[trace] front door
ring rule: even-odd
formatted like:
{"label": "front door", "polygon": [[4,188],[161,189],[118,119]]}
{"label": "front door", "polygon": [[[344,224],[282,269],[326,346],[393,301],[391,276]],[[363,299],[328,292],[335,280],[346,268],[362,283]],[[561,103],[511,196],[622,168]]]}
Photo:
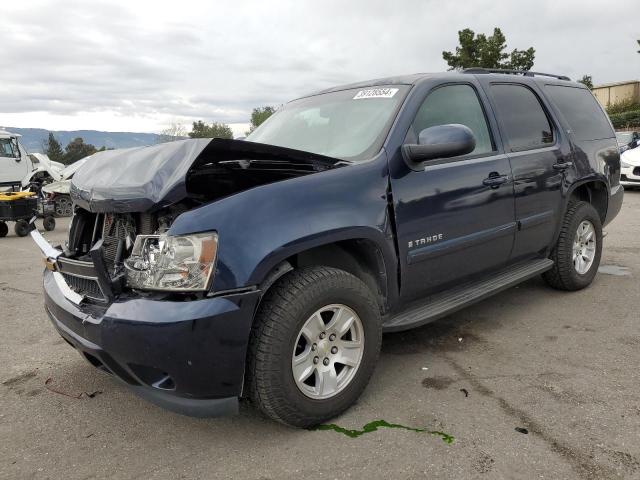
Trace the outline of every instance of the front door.
{"label": "front door", "polygon": [[401,266],[401,296],[406,300],[411,300],[446,288],[505,265],[512,249],[515,227],[513,184],[509,160],[497,146],[475,84],[465,83],[438,86],[431,90],[424,100],[407,135],[406,143],[415,143],[420,131],[431,126],[456,123],[466,125],[474,132],[477,147],[471,154],[460,157],[426,161],[419,170],[408,168],[401,158],[395,157],[391,170],[391,179]]}
{"label": "front door", "polygon": [[26,177],[29,172],[29,168],[27,159],[22,157],[19,152],[17,140],[13,137],[0,137],[0,187],[2,184],[19,183]]}

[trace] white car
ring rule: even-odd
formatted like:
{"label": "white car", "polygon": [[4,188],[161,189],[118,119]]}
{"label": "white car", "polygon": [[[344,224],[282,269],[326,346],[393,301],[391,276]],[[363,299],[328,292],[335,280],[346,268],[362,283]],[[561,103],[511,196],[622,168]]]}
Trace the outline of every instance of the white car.
{"label": "white car", "polygon": [[620,184],[626,187],[640,187],[640,147],[635,147],[637,148],[630,149],[623,152],[620,157],[621,161],[621,175]]}

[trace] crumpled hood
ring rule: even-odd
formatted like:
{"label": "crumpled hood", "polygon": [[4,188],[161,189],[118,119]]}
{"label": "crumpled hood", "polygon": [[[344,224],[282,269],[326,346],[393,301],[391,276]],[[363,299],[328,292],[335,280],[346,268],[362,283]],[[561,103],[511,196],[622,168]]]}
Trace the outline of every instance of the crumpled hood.
{"label": "crumpled hood", "polygon": [[[180,201],[188,196],[186,180],[191,170],[199,166],[214,166],[227,169],[232,167],[236,175],[259,170],[272,172],[276,170],[288,173],[280,179],[299,175],[291,173],[307,174],[332,168],[342,160],[306,152],[270,145],[231,139],[189,139],[144,147],[102,151],[88,157],[86,162],[75,174],[71,182],[71,197],[77,205],[92,212],[144,212],[161,208]],[[213,181],[210,189],[216,189]],[[254,164],[262,167],[252,169]],[[273,182],[273,172],[269,180]]]}

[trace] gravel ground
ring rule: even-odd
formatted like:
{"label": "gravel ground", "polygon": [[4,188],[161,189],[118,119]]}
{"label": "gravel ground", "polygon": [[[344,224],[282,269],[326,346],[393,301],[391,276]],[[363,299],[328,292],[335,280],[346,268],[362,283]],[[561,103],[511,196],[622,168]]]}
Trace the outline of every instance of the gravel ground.
{"label": "gravel ground", "polygon": [[[638,304],[640,297],[640,191],[628,191],[621,214],[607,229],[601,271],[590,288],[576,293],[556,292],[537,278],[422,329],[384,336],[382,358],[369,386],[357,404],[334,422],[342,427],[356,430],[375,420],[444,432],[456,438],[450,445],[439,436],[409,430],[384,428],[352,438],[338,432],[295,430],[270,422],[245,402],[239,416],[216,419],[194,419],[164,411],[141,400],[120,384],[92,368],[55,333],[42,309],[40,256],[29,238],[0,238],[0,301],[3,329],[0,345],[0,479],[168,478],[274,479],[289,478],[540,478],[640,478],[640,398],[638,391],[640,348]],[[53,241],[61,241],[66,234],[67,220],[60,220],[57,230],[46,235]]]}

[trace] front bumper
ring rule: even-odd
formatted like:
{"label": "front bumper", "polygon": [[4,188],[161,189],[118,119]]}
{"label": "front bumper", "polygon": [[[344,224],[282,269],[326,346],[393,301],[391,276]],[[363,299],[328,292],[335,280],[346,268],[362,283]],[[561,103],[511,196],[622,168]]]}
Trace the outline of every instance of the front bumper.
{"label": "front bumper", "polygon": [[627,186],[631,186],[640,187],[640,166],[621,167],[621,175],[620,184]]}
{"label": "front bumper", "polygon": [[254,291],[196,300],[162,300],[122,295],[109,305],[102,306],[83,301],[77,304],[56,278],[56,273],[45,269],[44,276],[45,309],[59,334],[94,366],[122,380],[138,395],[167,409],[191,416],[218,416],[238,412],[238,398],[242,392],[246,353],[254,311],[258,301],[259,291]]}

